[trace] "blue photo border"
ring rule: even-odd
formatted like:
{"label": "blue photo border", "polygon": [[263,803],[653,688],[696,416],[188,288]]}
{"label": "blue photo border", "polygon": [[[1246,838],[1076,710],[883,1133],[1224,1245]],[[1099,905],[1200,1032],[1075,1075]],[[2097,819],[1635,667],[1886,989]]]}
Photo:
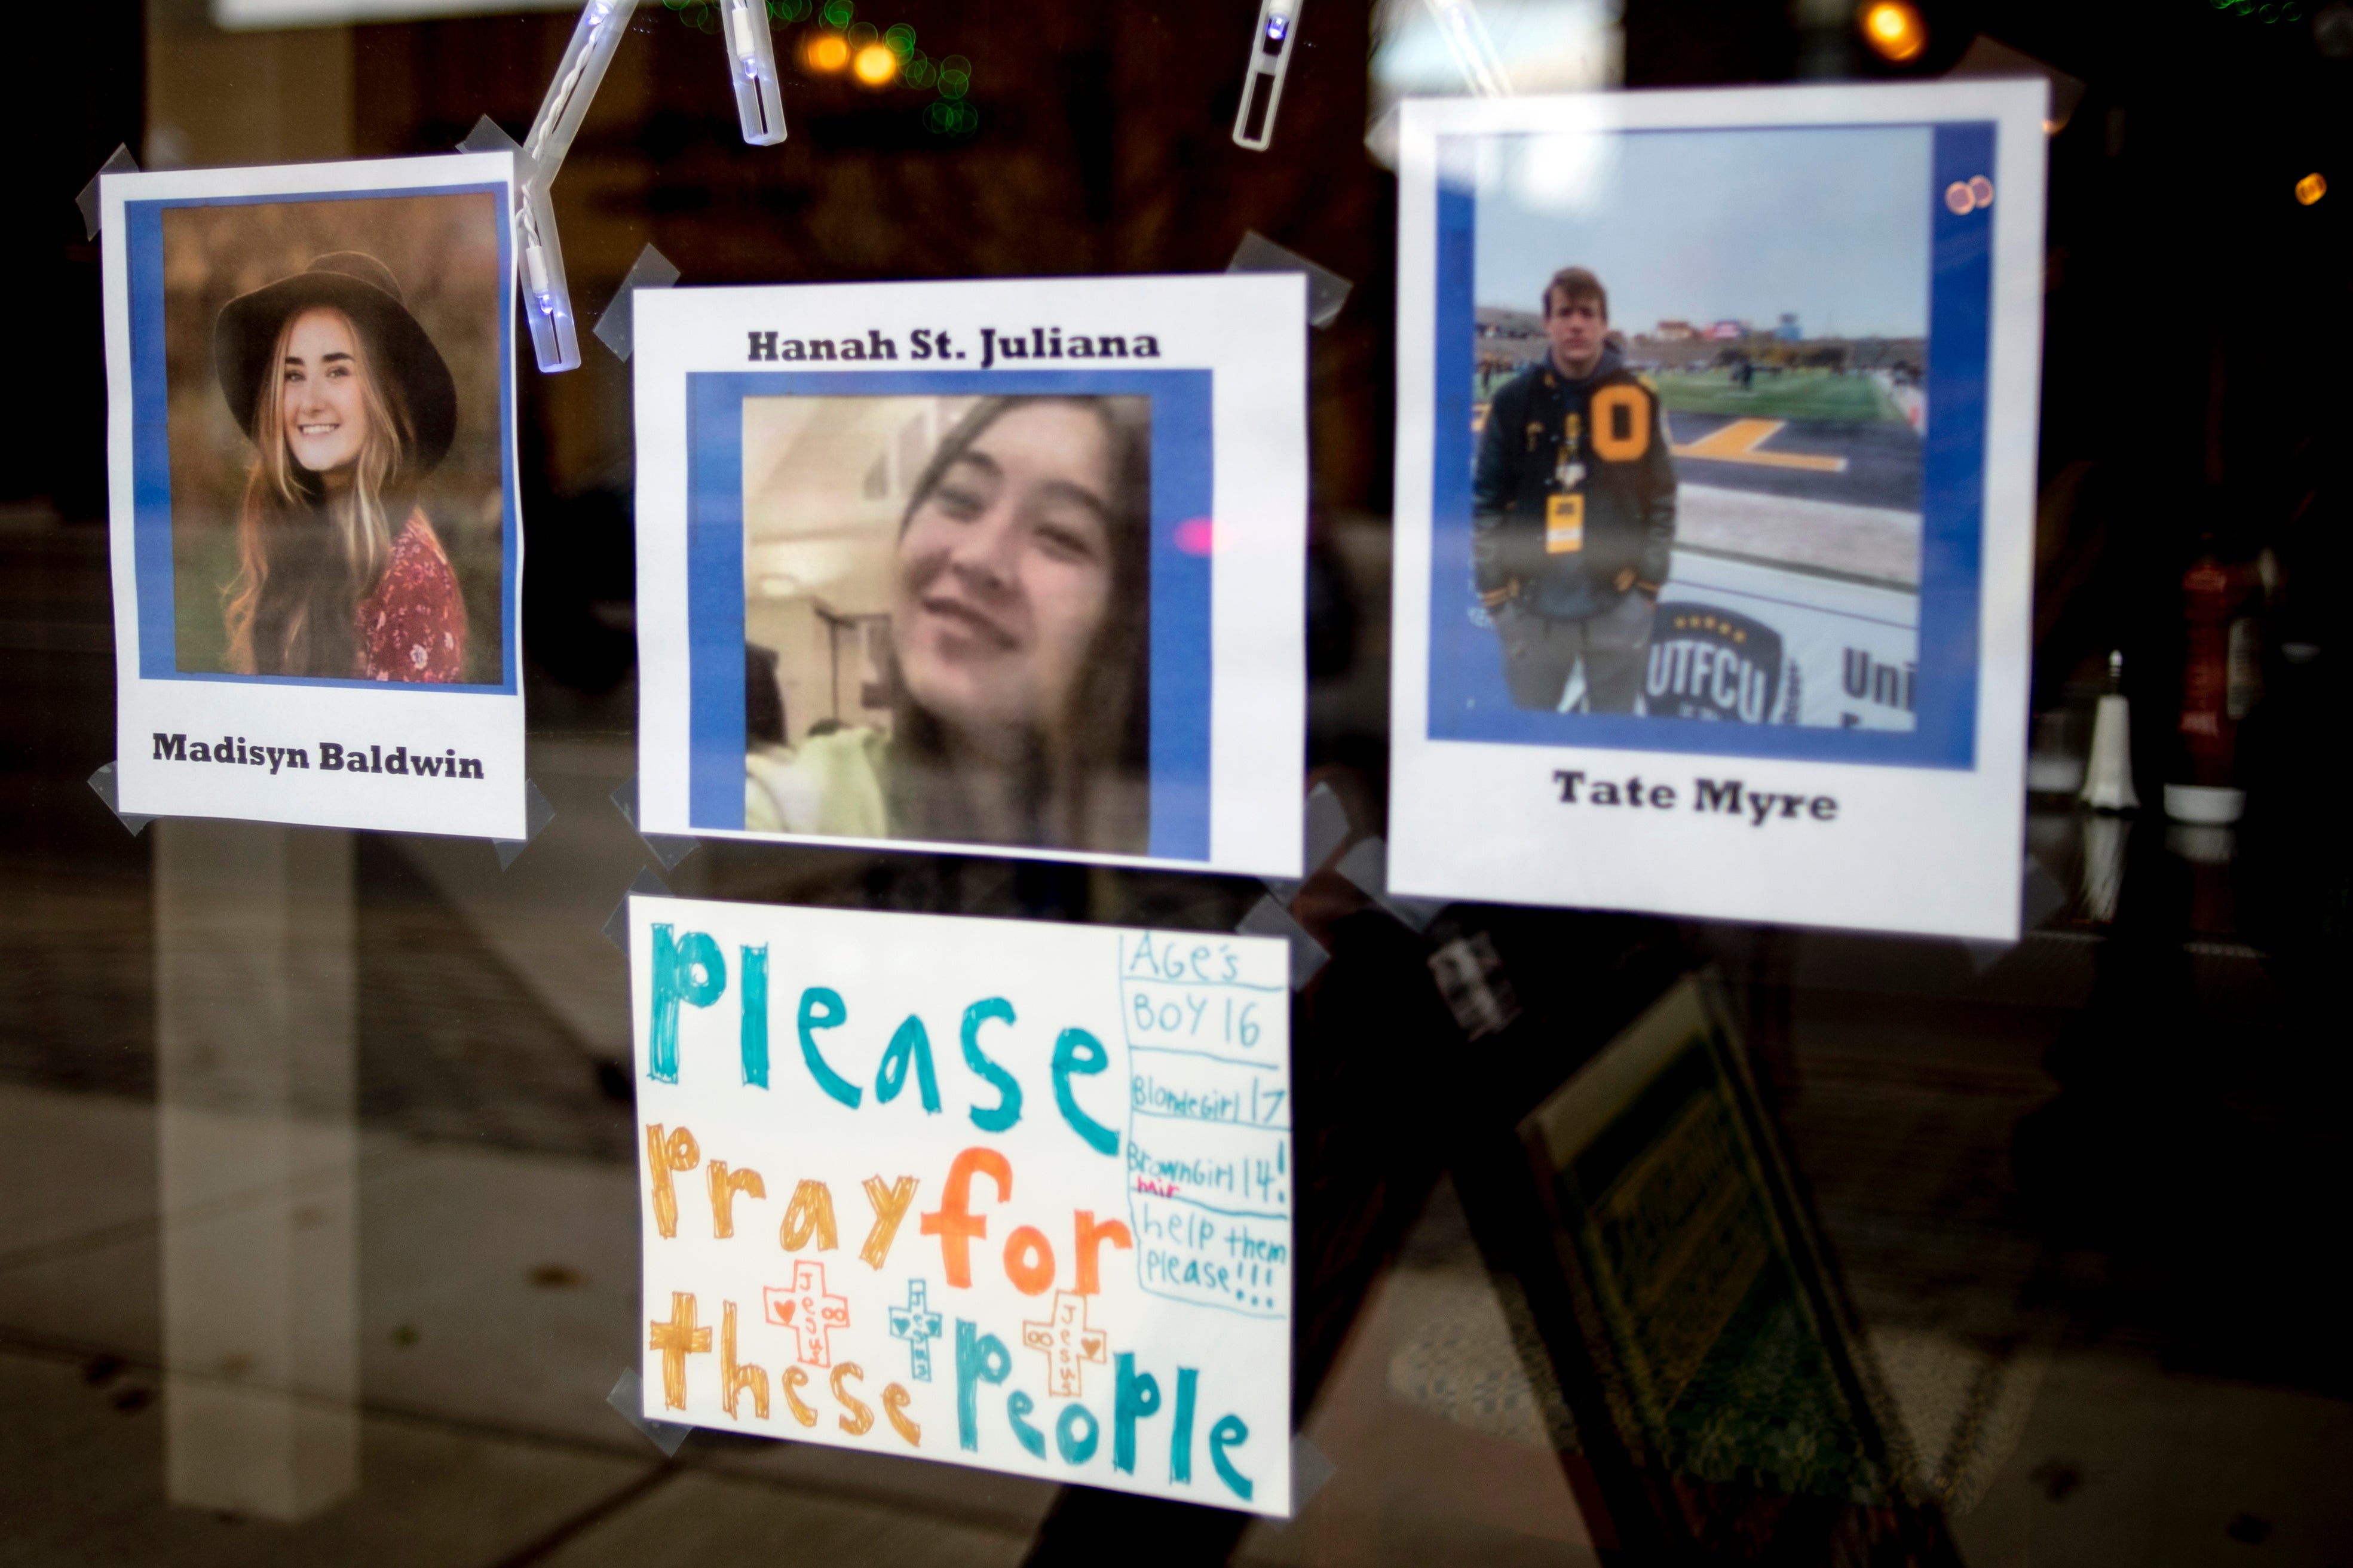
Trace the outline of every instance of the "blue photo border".
{"label": "blue photo border", "polygon": [[[1965,770],[1974,766],[1982,583],[1982,502],[1993,282],[1991,218],[1982,212],[1956,216],[1940,198],[1947,184],[1993,172],[1998,129],[1992,121],[1837,127],[1842,129],[1928,129],[1933,132],[1930,308],[1922,483],[1923,515],[1916,726],[1911,732],[1726,724],[1691,719],[1522,710],[1512,706],[1492,634],[1470,625],[1464,611],[1470,574],[1475,199],[1440,180],[1437,191],[1434,438],[1428,720],[1429,739],[1771,758]],[[1726,126],[1620,134],[1768,132],[1801,126]],[[1442,137],[1440,167],[1451,167],[1445,144],[1488,138]]]}
{"label": "blue photo border", "polygon": [[140,641],[139,679],[375,689],[513,695],[520,691],[520,626],[515,606],[521,546],[519,490],[512,447],[514,374],[512,225],[498,221],[500,308],[498,352],[500,457],[502,495],[501,613],[501,683],[391,683],[355,679],[183,671],[177,668],[175,571],[173,548],[168,379],[165,366],[163,215],[168,209],[489,194],[501,220],[512,202],[512,189],[501,182],[459,184],[138,200],[124,203],[133,425],[133,554]]}
{"label": "blue photo border", "polygon": [[1210,853],[1211,556],[1179,542],[1179,525],[1212,517],[1214,498],[1213,373],[1207,370],[1008,372],[1000,371],[702,372],[688,374],[688,595],[690,693],[689,817],[693,827],[743,832],[744,796],[743,400],[759,396],[1143,395],[1151,397],[1150,856],[1157,859],[1207,861]]}

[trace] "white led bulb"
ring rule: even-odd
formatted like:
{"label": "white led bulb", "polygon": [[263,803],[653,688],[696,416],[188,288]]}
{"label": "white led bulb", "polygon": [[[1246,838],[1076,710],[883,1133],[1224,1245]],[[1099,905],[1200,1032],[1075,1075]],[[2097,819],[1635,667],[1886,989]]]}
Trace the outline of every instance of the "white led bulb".
{"label": "white led bulb", "polygon": [[730,71],[739,111],[739,123],[745,143],[756,146],[776,144],[785,140],[786,133],[772,34],[765,0],[723,0],[722,13],[729,56]]}
{"label": "white led bulb", "polygon": [[1277,110],[1291,58],[1301,0],[1262,0],[1243,92],[1232,134],[1235,143],[1248,150],[1263,151],[1270,145]]}

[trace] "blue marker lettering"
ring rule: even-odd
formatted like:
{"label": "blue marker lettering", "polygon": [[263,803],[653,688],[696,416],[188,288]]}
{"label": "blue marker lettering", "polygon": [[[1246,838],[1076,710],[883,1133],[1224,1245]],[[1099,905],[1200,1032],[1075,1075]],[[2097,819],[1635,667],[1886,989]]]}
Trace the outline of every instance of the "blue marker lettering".
{"label": "blue marker lettering", "polygon": [[1116,1388],[1114,1415],[1113,1468],[1132,1474],[1135,1468],[1135,1427],[1138,1417],[1149,1417],[1160,1411],[1162,1401],[1157,1380],[1148,1373],[1139,1376],[1134,1370],[1134,1354],[1122,1352],[1116,1358]]}
{"label": "blue marker lettering", "polygon": [[853,1110],[860,1104],[863,1091],[837,1074],[823,1058],[814,1037],[817,1030],[836,1028],[847,1020],[847,1006],[838,993],[827,987],[813,986],[804,989],[799,1006],[797,1027],[804,1062],[817,1083],[830,1098]]}
{"label": "blue marker lettering", "polygon": [[1011,1372],[1011,1358],[1006,1345],[997,1336],[979,1333],[976,1323],[959,1318],[956,1322],[956,1399],[959,1447],[967,1451],[978,1450],[977,1411],[977,1387],[979,1383],[1002,1384]]}
{"label": "blue marker lettering", "polygon": [[1248,1426],[1236,1415],[1229,1415],[1220,1418],[1210,1429],[1208,1446],[1212,1465],[1219,1479],[1239,1497],[1246,1501],[1251,1498],[1254,1489],[1252,1481],[1240,1473],[1226,1456],[1228,1447],[1238,1447],[1247,1442],[1249,1436]]}
{"label": "blue marker lettering", "polygon": [[997,1089],[1000,1101],[995,1108],[974,1107],[970,1111],[971,1121],[982,1131],[994,1133],[1008,1131],[1020,1120],[1023,1092],[1013,1077],[981,1050],[976,1037],[981,1024],[993,1019],[1010,1025],[1016,1021],[1015,1010],[1004,998],[991,997],[973,1004],[965,1013],[961,1032],[962,1051],[966,1066]]}
{"label": "blue marker lettering", "polygon": [[1057,1039],[1051,1066],[1052,1082],[1057,1104],[1066,1122],[1095,1151],[1105,1155],[1115,1155],[1118,1146],[1117,1133],[1092,1119],[1078,1105],[1071,1081],[1072,1075],[1092,1076],[1103,1072],[1109,1065],[1109,1055],[1099,1040],[1084,1029],[1073,1027],[1063,1030]]}
{"label": "blue marker lettering", "polygon": [[937,1114],[942,1110],[928,1034],[919,1016],[911,1014],[894,1033],[879,1067],[875,1090],[878,1103],[890,1103],[903,1089],[912,1059],[922,1104],[926,1114]]}
{"label": "blue marker lettering", "polygon": [[674,941],[672,926],[659,923],[651,926],[653,972],[649,1053],[649,1077],[659,1082],[677,1083],[679,1075],[680,1002],[701,1007],[710,1006],[725,990],[725,967],[718,945],[708,934],[693,931]]}

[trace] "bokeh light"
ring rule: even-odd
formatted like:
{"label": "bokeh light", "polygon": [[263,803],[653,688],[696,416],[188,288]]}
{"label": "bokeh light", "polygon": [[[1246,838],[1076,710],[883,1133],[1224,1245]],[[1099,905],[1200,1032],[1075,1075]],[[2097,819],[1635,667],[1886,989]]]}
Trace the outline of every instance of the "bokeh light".
{"label": "bokeh light", "polygon": [[923,119],[927,129],[934,133],[959,138],[970,136],[977,130],[979,120],[978,112],[971,104],[942,99],[926,105]]}
{"label": "bokeh light", "polygon": [[869,86],[880,87],[889,84],[896,76],[900,63],[897,56],[888,47],[879,43],[872,43],[857,50],[850,68],[858,80]]}
{"label": "bokeh light", "polygon": [[844,37],[854,53],[878,42],[878,31],[871,23],[856,22],[844,29]]}
{"label": "bokeh light", "polygon": [[826,0],[821,12],[822,17],[828,25],[837,28],[843,28],[849,25],[855,14],[853,0]]}
{"label": "bokeh light", "polygon": [[840,71],[849,62],[851,51],[846,39],[837,33],[824,32],[814,35],[807,43],[803,50],[804,59],[809,68],[819,73],[829,74]]}
{"label": "bokeh light", "polygon": [[2298,181],[2295,188],[2295,196],[2300,205],[2310,206],[2321,200],[2329,188],[2324,175],[2316,171],[2307,174]]}
{"label": "bokeh light", "polygon": [[914,54],[916,36],[913,28],[902,23],[895,24],[883,31],[881,40],[902,62],[911,59]]}
{"label": "bokeh light", "polygon": [[907,61],[902,71],[902,79],[908,86],[918,89],[929,88],[934,84],[938,74],[936,65],[923,53],[917,51]]}
{"label": "bokeh light", "polygon": [[1905,0],[1874,0],[1860,13],[1859,24],[1862,36],[1873,51],[1892,62],[1904,63],[1917,58],[1926,48],[1927,38],[1926,26],[1919,12]]}

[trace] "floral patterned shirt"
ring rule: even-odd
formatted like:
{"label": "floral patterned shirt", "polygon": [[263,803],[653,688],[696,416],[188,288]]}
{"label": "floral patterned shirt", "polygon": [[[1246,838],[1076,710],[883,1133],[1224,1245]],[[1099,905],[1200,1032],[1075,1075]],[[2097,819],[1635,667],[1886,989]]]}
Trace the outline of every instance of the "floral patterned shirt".
{"label": "floral patterned shirt", "polygon": [[388,565],[373,592],[356,607],[361,678],[380,681],[450,683],[461,679],[465,659],[467,627],[465,608],[452,566],[422,510],[413,511],[394,545]]}

